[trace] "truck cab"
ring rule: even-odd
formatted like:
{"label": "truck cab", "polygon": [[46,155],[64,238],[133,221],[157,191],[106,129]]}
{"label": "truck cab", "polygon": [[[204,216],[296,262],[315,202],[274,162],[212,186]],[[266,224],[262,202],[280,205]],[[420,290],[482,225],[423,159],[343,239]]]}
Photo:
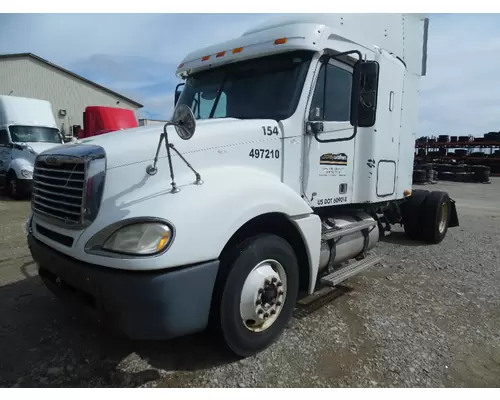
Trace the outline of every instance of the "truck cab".
{"label": "truck cab", "polygon": [[[57,177],[71,178],[71,186],[58,186],[51,196],[33,197],[31,215],[27,222],[29,246],[46,286],[65,301],[76,294],[82,304],[114,322],[133,339],[166,339],[214,328],[223,344],[236,355],[243,357],[263,351],[280,337],[299,300],[315,295],[322,286],[332,287],[381,261],[372,251],[394,224],[401,224],[410,238],[434,244],[442,243],[449,227],[459,226],[455,203],[445,192],[412,191],[413,150],[418,118],[418,86],[426,70],[427,18],[416,14],[345,14],[337,15],[303,15],[265,23],[236,38],[187,54],[175,74],[185,82],[176,93],[176,108],[165,126],[141,127],[94,137],[38,155],[35,168],[48,169]],[[39,180],[40,188],[56,181]]]}
{"label": "truck cab", "polygon": [[33,176],[33,165],[37,154],[63,143],[63,139],[54,119],[51,103],[44,100],[2,95],[0,99],[0,186],[6,190],[7,194],[16,199],[24,197],[30,193]]}

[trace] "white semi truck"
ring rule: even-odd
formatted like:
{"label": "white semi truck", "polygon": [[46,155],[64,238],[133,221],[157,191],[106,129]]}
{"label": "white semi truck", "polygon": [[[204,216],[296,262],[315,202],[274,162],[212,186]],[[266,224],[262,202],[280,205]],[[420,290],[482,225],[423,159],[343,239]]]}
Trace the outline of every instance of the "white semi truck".
{"label": "white semi truck", "polygon": [[30,194],[31,190],[34,163],[36,155],[50,148],[64,143],[54,117],[51,103],[45,100],[6,95],[0,95],[0,188],[4,189],[6,193],[14,199],[18,199]]}
{"label": "white semi truck", "polygon": [[412,171],[418,115],[419,81],[425,73],[428,20],[424,16],[399,14],[379,15],[338,15],[298,15],[290,19],[270,22],[244,33],[241,37],[190,53],[178,67],[177,76],[185,80],[184,88],[176,93],[176,106],[171,121],[163,127],[139,127],[48,150],[36,158],[34,188],[31,214],[27,222],[28,242],[44,283],[61,299],[73,299],[119,326],[132,339],[164,339],[200,332],[212,325],[231,351],[243,358],[263,350],[279,338],[299,300],[315,294],[324,285],[334,286],[380,261],[371,251],[392,224],[403,224],[408,237],[435,244],[442,241],[450,227],[459,225],[455,202],[443,191],[412,190]]}

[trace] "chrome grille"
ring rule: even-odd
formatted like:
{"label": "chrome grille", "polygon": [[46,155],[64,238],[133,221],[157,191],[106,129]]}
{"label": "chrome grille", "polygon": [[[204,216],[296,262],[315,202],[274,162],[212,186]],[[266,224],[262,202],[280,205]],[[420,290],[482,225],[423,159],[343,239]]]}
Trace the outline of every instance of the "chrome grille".
{"label": "chrome grille", "polygon": [[33,177],[33,190],[32,205],[33,211],[47,217],[51,217],[69,224],[78,224],[82,222],[84,209],[85,187],[85,172],[86,165],[84,160],[74,160],[76,159],[65,160],[59,163],[49,163],[48,159],[38,157],[35,163]]}

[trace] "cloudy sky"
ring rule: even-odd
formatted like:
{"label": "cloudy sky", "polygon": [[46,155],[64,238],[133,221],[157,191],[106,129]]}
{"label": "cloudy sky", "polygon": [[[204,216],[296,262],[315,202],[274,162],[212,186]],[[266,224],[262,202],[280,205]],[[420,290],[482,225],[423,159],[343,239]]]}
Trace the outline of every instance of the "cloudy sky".
{"label": "cloudy sky", "polygon": [[[31,52],[143,103],[145,107],[140,116],[155,118],[165,118],[171,114],[174,87],[178,82],[174,74],[176,66],[189,51],[234,37],[253,25],[269,17],[264,14],[23,14],[0,14],[0,37],[9,39],[0,41],[0,53]],[[481,135],[487,131],[500,131],[500,21],[500,14],[443,14],[431,16],[428,49],[428,70],[421,87],[420,134]]]}

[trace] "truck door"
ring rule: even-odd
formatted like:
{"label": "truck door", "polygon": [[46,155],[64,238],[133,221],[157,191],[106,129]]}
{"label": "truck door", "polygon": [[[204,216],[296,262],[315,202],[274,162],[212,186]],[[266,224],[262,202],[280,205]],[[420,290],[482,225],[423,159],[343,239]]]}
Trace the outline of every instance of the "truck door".
{"label": "truck door", "polygon": [[[313,207],[327,206],[351,202],[353,169],[354,141],[352,137],[354,129],[350,122],[351,89],[353,82],[353,68],[349,65],[336,60],[330,60],[328,64],[321,65],[309,109],[308,120],[322,124],[323,130],[315,135],[309,132],[306,134],[304,142],[303,193],[311,203]],[[327,142],[333,139],[344,139],[346,140]]]}

